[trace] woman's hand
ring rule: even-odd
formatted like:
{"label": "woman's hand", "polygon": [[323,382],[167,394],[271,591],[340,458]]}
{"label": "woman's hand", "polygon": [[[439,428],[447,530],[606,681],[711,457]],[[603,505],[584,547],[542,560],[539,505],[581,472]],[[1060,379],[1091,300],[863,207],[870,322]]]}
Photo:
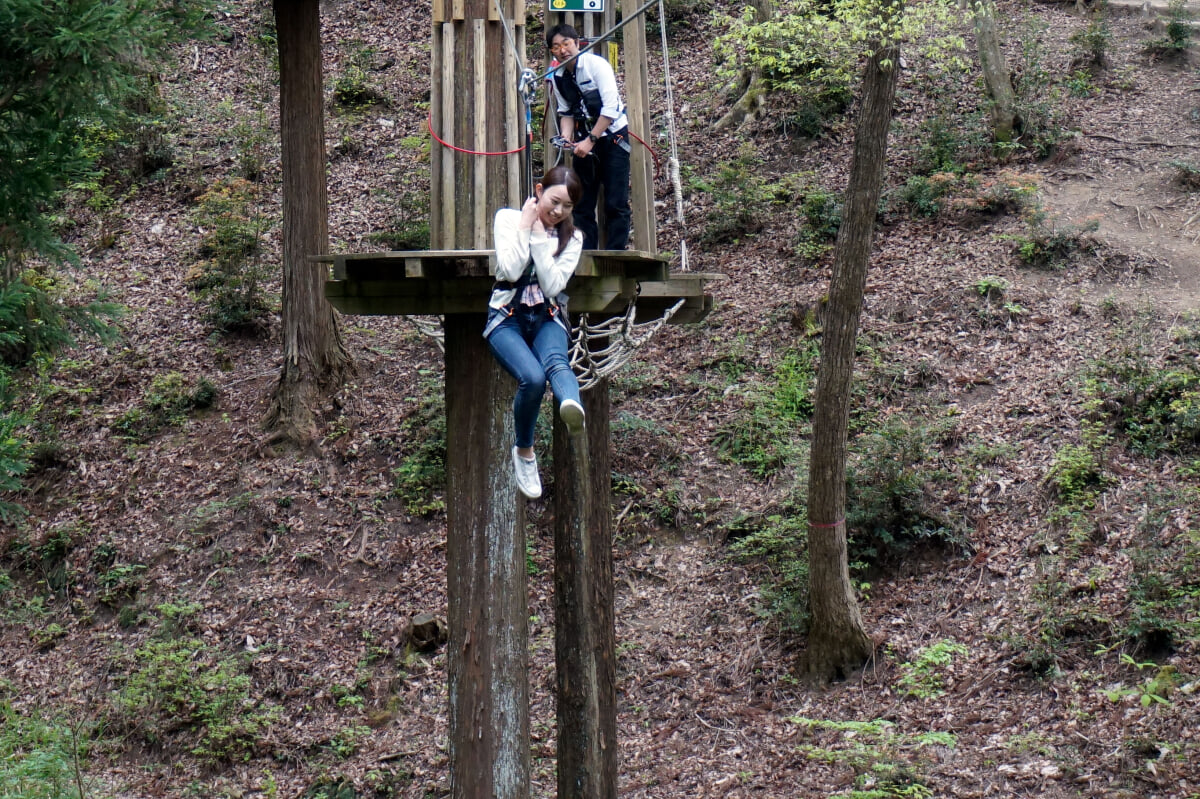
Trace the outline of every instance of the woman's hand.
{"label": "woman's hand", "polygon": [[538,201],[536,197],[530,197],[525,202],[521,210],[521,217],[518,226],[519,229],[526,230],[534,229],[536,226],[540,226],[540,222],[537,207]]}

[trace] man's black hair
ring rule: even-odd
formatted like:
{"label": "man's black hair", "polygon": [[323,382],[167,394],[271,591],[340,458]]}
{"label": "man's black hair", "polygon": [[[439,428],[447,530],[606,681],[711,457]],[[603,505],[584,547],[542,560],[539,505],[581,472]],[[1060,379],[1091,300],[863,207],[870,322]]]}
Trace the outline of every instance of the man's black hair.
{"label": "man's black hair", "polygon": [[546,35],[546,45],[548,50],[550,49],[554,38],[557,36],[578,41],[580,37],[578,33],[574,27],[568,24],[562,23],[551,28]]}

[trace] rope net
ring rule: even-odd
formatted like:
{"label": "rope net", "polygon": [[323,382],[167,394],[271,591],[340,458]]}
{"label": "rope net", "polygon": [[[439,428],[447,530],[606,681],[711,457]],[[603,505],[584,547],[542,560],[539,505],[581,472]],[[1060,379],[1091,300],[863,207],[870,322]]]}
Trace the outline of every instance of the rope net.
{"label": "rope net", "polygon": [[[587,314],[582,314],[572,331],[568,355],[570,364],[578,379],[581,391],[589,389],[619,370],[668,322],[683,305],[686,300],[680,299],[676,304],[666,310],[663,315],[647,322],[636,323],[636,301],[630,303],[624,315],[613,317],[596,324],[590,322]],[[421,334],[430,337],[441,351],[445,352],[444,333],[441,316],[408,316],[407,318]]]}

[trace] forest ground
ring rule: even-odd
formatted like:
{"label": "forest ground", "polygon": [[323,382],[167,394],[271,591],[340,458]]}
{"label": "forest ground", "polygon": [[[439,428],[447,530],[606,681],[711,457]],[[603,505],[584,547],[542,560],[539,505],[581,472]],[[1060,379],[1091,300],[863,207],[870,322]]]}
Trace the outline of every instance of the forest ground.
{"label": "forest ground", "polygon": [[[1097,361],[1161,370],[1195,361],[1200,280],[1200,193],[1179,187],[1177,161],[1200,163],[1200,83],[1194,55],[1170,60],[1146,54],[1154,22],[1113,9],[1108,68],[1073,85],[1071,33],[1088,25],[1067,6],[1002,4],[1013,61],[1032,40],[1061,93],[1053,100],[1066,136],[1045,157],[969,158],[934,216],[913,215],[905,192],[937,112],[978,110],[973,72],[952,92],[930,88],[935,65],[915,50],[905,56],[882,216],[864,309],[863,414],[877,421],[854,444],[868,457],[896,460],[925,521],[944,523],[944,546],[873,538],[879,561],[856,572],[865,624],[879,646],[867,669],[820,690],[796,677],[805,644],[766,614],[779,563],[737,555],[747,532],[784,528],[804,489],[803,436],[783,453],[785,467],[756,474],[730,453],[781,380],[778,364],[810,345],[829,274],[828,252],[796,250],[804,235],[800,196],[844,186],[853,124],[833,118],[816,138],[795,138],[783,97],[750,130],[716,135],[710,17],[700,10],[670,27],[688,205],[686,227],[660,215],[660,249],[691,238],[692,270],[718,273],[715,312],[699,326],[667,327],[613,384],[613,448],[621,797],[1200,797],[1200,552],[1195,451],[1145,452],[1096,422],[1125,398],[1088,394]],[[279,364],[278,320],[257,335],[215,336],[189,278],[205,234],[196,199],[230,175],[253,172],[266,229],[265,265],[278,269],[278,167],[267,3],[233,3],[215,40],[179,52],[178,71],[164,80],[174,161],[155,178],[126,187],[110,206],[78,200],[65,227],[84,264],[65,278],[81,296],[103,284],[128,309],[117,344],[84,341],[29,379],[46,445],[19,496],[30,516],[4,532],[0,653],[8,702],[94,737],[83,767],[90,797],[300,797],[343,780],[362,796],[435,797],[447,794],[446,652],[412,652],[405,630],[416,613],[445,614],[445,519],[436,494],[404,492],[404,476],[437,432],[442,354],[406,320],[344,317],[344,334],[358,373],[325,410],[326,435],[311,452],[269,450],[259,427]],[[418,217],[427,183],[428,9],[377,1],[326,5],[324,32],[330,86],[359,66],[380,102],[329,114],[331,233],[336,251],[368,250]],[[530,503],[530,664],[534,797],[554,796],[553,627],[549,500]],[[171,374],[216,385],[216,405],[140,427]],[[738,233],[718,237],[723,196],[749,190],[756,176],[775,187]],[[1091,484],[1068,501],[1061,465],[1068,454],[1092,457]],[[1062,243],[1040,266],[1021,261],[1020,245]],[[176,671],[206,689],[177,700]]]}

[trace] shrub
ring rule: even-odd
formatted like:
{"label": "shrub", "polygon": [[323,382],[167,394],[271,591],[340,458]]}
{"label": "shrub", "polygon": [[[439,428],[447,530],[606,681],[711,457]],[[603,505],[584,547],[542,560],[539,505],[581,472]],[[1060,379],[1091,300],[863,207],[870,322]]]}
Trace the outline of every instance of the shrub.
{"label": "shrub", "polygon": [[158,744],[177,732],[189,730],[196,734],[192,754],[211,761],[233,760],[247,756],[257,739],[273,721],[278,712],[253,698],[251,681],[240,658],[219,655],[199,638],[183,637],[150,640],[136,650],[119,671],[122,675],[120,688],[113,696],[115,719],[119,727],[138,734],[149,743]]}
{"label": "shrub", "polygon": [[1102,69],[1108,65],[1108,52],[1112,43],[1112,34],[1111,29],[1103,17],[1096,17],[1091,20],[1087,28],[1072,33],[1068,40],[1078,49],[1078,54],[1075,60],[1076,64],[1089,68]]}
{"label": "shrub", "polygon": [[446,432],[444,397],[440,384],[432,380],[425,380],[420,383],[421,395],[407,399],[416,406],[403,421],[401,425],[403,455],[399,466],[393,470],[396,496],[403,501],[408,512],[420,516],[429,516],[445,510],[445,502],[443,494],[445,488]]}
{"label": "shrub", "polygon": [[706,225],[699,238],[701,245],[708,246],[739,241],[742,237],[759,231],[763,226],[763,218],[768,208],[778,200],[775,187],[769,184],[758,169],[759,157],[752,145],[744,144],[735,159],[721,166],[711,182],[692,180],[691,189],[710,193],[715,205],[708,214]]}
{"label": "shrub", "polygon": [[1148,42],[1145,49],[1149,54],[1164,56],[1179,56],[1186,53],[1191,44],[1192,32],[1192,15],[1187,6],[1187,0],[1171,0],[1168,4],[1168,20],[1163,38],[1153,40]]}
{"label": "shrub", "polygon": [[945,208],[948,199],[958,184],[958,179],[953,173],[937,173],[930,176],[915,175],[909,178],[898,194],[901,201],[910,207],[914,215],[920,217],[935,217]]}
{"label": "shrub", "polygon": [[212,407],[217,395],[217,387],[205,377],[201,377],[193,383],[176,371],[158,375],[153,379],[144,396],[137,406],[122,414],[114,423],[114,427],[122,436],[135,441],[144,441],[156,434],[164,427],[171,425],[182,425],[191,411]]}
{"label": "shrub", "polygon": [[27,713],[18,712],[6,698],[0,698],[0,796],[24,799],[84,799],[82,772],[87,753],[89,726],[82,724],[74,724],[61,718],[47,720],[37,710]]}
{"label": "shrub", "polygon": [[807,536],[808,524],[806,511],[801,507],[788,507],[781,513],[758,519],[740,518],[727,527],[726,533],[734,541],[730,548],[733,554],[741,560],[762,561],[769,569],[769,579],[761,586],[762,613],[776,624],[786,634],[802,634],[807,628],[809,620],[808,596],[809,592],[808,548]]}
{"label": "shrub", "polygon": [[1175,170],[1175,182],[1186,191],[1191,192],[1200,191],[1200,166],[1187,161],[1175,160],[1167,164]]}
{"label": "shrub", "polygon": [[200,197],[192,218],[204,232],[197,251],[198,261],[188,272],[187,283],[207,305],[206,320],[221,332],[252,331],[261,327],[262,319],[269,309],[262,294],[262,285],[267,273],[261,258],[261,237],[268,224],[254,207],[260,190],[256,185],[242,178],[222,180]]}
{"label": "shrub", "polygon": [[848,531],[851,561],[880,568],[888,566],[921,544],[961,546],[965,540],[961,524],[941,515],[938,486],[951,478],[951,473],[940,461],[941,443],[950,432],[950,421],[931,423],[922,419],[899,415],[887,417],[852,441],[847,471],[846,526]]}
{"label": "shrub", "polygon": [[1049,219],[1045,212],[1040,210],[1030,215],[1026,234],[1015,237],[1017,257],[1027,266],[1051,269],[1063,268],[1082,254],[1095,252],[1100,247],[1099,242],[1092,234],[1099,229],[1099,218],[1092,218],[1079,225],[1058,223]]}
{"label": "shrub", "polygon": [[803,425],[812,415],[812,394],[815,389],[817,344],[809,340],[802,349],[790,349],[782,353],[774,367],[764,379],[746,386],[742,391],[743,407],[719,428],[714,439],[714,446],[724,459],[741,465],[757,478],[765,479],[796,463],[803,449],[797,440]]}

